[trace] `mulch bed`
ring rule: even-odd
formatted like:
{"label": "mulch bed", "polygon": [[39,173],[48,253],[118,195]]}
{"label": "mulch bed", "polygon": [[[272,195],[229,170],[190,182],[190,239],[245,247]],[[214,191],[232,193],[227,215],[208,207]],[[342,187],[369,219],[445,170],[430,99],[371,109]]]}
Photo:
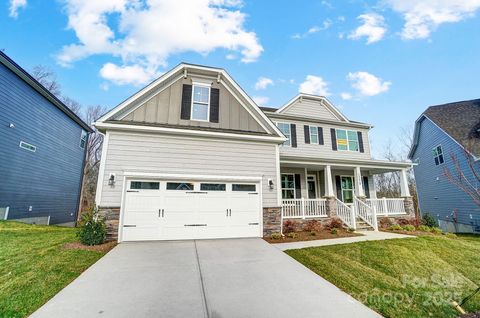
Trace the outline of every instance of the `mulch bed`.
{"label": "mulch bed", "polygon": [[68,243],[63,246],[63,248],[68,249],[78,249],[83,250],[96,251],[105,253],[109,251],[118,244],[114,241],[112,242],[108,242],[100,245],[96,245],[92,246],[84,245],[80,242]]}
{"label": "mulch bed", "polygon": [[[333,234],[329,231],[325,230],[326,231],[304,232],[305,231],[300,232],[296,232],[298,236],[295,238],[291,238],[285,235],[282,239],[273,239],[270,237],[264,237],[264,240],[268,242],[273,244],[278,243],[297,242],[302,241],[321,240],[326,239],[332,239],[346,237],[362,236],[362,234],[350,232],[344,229],[338,229],[337,234]],[[313,232],[316,235],[312,235]]]}
{"label": "mulch bed", "polygon": [[478,313],[469,313],[464,315],[458,316],[461,318],[480,318],[480,312],[476,312]]}

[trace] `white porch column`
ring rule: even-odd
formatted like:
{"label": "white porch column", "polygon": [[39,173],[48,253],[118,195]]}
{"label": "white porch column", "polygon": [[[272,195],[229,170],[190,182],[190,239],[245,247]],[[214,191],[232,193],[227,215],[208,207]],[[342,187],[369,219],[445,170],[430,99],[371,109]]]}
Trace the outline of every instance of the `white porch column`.
{"label": "white porch column", "polygon": [[410,194],[408,184],[408,180],[407,176],[406,169],[402,169],[400,172],[400,181],[401,193],[401,197],[410,197]]}
{"label": "white porch column", "polygon": [[332,166],[328,165],[326,166],[325,167],[324,173],[325,181],[325,196],[328,197],[334,197],[333,184],[331,169],[331,167]]}
{"label": "white porch column", "polygon": [[363,185],[363,181],[360,168],[361,167],[357,166],[354,171],[354,176],[355,188],[356,196],[362,198],[360,197],[365,197],[365,193]]}

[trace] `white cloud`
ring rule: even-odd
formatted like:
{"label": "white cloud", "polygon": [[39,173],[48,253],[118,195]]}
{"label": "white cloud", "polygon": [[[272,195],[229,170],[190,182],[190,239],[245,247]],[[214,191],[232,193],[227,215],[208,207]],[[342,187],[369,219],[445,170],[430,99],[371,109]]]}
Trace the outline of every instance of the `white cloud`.
{"label": "white cloud", "polygon": [[411,40],[412,39],[421,39],[428,38],[432,32],[436,30],[438,26],[444,23],[452,23],[460,21],[472,16],[480,7],[480,0],[424,0],[420,1],[416,0],[386,0],[385,2],[395,11],[403,15],[405,22],[401,35],[403,39]]}
{"label": "white cloud", "polygon": [[367,39],[367,44],[371,44],[375,42],[379,41],[383,38],[386,33],[387,29],[385,24],[384,17],[378,14],[374,13],[367,14],[363,14],[357,17],[357,19],[362,21],[362,24],[348,35],[348,38],[356,40],[366,37]]}
{"label": "white cloud", "polygon": [[389,91],[388,90],[392,83],[388,81],[384,81],[380,78],[379,78],[372,74],[365,72],[359,71],[361,72],[350,73],[347,75],[347,79],[352,82],[352,87],[357,90],[360,95],[367,96],[374,96],[384,92]]}
{"label": "white cloud", "polygon": [[330,19],[327,19],[323,21],[322,26],[313,26],[311,27],[305,32],[303,34],[297,33],[292,36],[293,39],[302,39],[307,37],[312,34],[317,33],[321,31],[328,30],[326,29],[330,28],[333,23],[332,22]]}
{"label": "white cloud", "polygon": [[17,18],[18,16],[18,10],[21,8],[25,8],[27,5],[27,0],[10,0],[9,7],[9,16],[13,18]]}
{"label": "white cloud", "polygon": [[264,96],[255,96],[251,98],[255,101],[256,104],[260,106],[264,106],[268,104],[269,100],[269,98]]}
{"label": "white cloud", "polygon": [[259,77],[256,83],[255,84],[255,90],[263,90],[267,88],[269,86],[274,84],[273,80],[269,78],[263,77]]}
{"label": "white cloud", "polygon": [[301,83],[299,87],[299,91],[300,93],[304,93],[325,96],[329,96],[330,94],[328,90],[328,84],[320,77],[312,75],[307,75],[305,81]]}
{"label": "white cloud", "polygon": [[149,82],[152,78],[160,76],[154,70],[148,70],[137,65],[125,66],[119,66],[112,63],[107,63],[101,68],[100,73],[101,77],[114,83],[114,84],[121,85],[131,84],[136,85],[141,85]]}
{"label": "white cloud", "polygon": [[[98,54],[106,54],[122,59],[117,69],[135,70],[136,76],[131,77],[136,82],[146,74],[153,74],[161,67],[166,67],[169,56],[184,52],[194,52],[205,55],[216,49],[222,49],[239,54],[242,62],[247,63],[257,60],[263,51],[255,33],[245,29],[244,25],[246,14],[240,11],[242,3],[238,0],[150,0],[145,2],[137,0],[65,0],[68,19],[68,27],[75,32],[78,42],[64,47],[57,57],[58,62],[63,66],[67,66],[81,59]],[[113,78],[108,78],[114,82],[126,82],[130,77],[121,75],[118,81]],[[119,76],[122,72],[113,72]]]}
{"label": "white cloud", "polygon": [[343,100],[349,100],[353,98],[353,97],[350,93],[346,92],[342,92],[340,95]]}

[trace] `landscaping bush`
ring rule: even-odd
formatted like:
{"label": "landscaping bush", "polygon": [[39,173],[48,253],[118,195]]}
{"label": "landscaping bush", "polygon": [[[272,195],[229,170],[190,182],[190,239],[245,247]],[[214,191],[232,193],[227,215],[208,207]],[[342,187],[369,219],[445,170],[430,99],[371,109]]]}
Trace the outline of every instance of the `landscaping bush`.
{"label": "landscaping bush", "polygon": [[282,238],[282,237],[281,233],[275,232],[277,233],[272,233],[271,235],[271,239],[276,240],[278,240]]}
{"label": "landscaping bush", "polygon": [[404,218],[396,220],[398,221],[396,222],[401,226],[411,225],[416,227],[418,225],[418,221],[415,219],[402,219]]}
{"label": "landscaping bush", "polygon": [[424,225],[419,225],[421,226],[418,226],[417,230],[419,231],[426,232],[431,232],[432,229],[428,226]]}
{"label": "landscaping bush", "polygon": [[453,233],[447,233],[444,235],[448,238],[452,239],[456,239],[457,237],[457,235]]}
{"label": "landscaping bush", "polygon": [[397,224],[390,226],[390,230],[396,231],[400,231],[403,230],[402,226],[401,226]]}
{"label": "landscaping bush", "polygon": [[291,232],[287,234],[287,237],[294,239],[298,237],[298,234],[294,232]]}
{"label": "landscaping bush", "polygon": [[411,225],[405,225],[404,227],[403,225],[403,230],[411,232],[415,231],[415,226]]}
{"label": "landscaping bush", "polygon": [[393,224],[392,220],[389,218],[380,218],[379,222],[380,226],[380,228],[386,229],[391,227]]}
{"label": "landscaping bush", "polygon": [[432,228],[434,227],[438,227],[438,225],[437,221],[430,213],[426,212],[427,213],[423,213],[422,220],[422,224]]}
{"label": "landscaping bush", "polygon": [[317,231],[317,232],[321,231],[323,227],[321,222],[320,222],[317,220],[310,220],[306,222],[303,228],[304,230],[308,232],[312,232]]}
{"label": "landscaping bush", "polygon": [[338,233],[338,229],[336,228],[332,228],[331,230],[331,234],[336,235]]}
{"label": "landscaping bush", "polygon": [[98,245],[104,243],[106,239],[106,233],[107,233],[105,221],[103,218],[99,217],[98,212],[96,208],[92,208],[91,210],[83,214],[77,233],[77,236],[82,244],[91,246],[94,245]]}
{"label": "landscaping bush", "polygon": [[349,228],[346,230],[350,233],[356,232],[355,231],[355,229],[351,228]]}
{"label": "landscaping bush", "polygon": [[335,229],[339,229],[343,228],[343,222],[338,218],[333,218],[328,222],[325,227],[330,230]]}
{"label": "landscaping bush", "polygon": [[432,227],[431,232],[435,234],[442,234],[443,232],[440,228],[436,227]]}
{"label": "landscaping bush", "polygon": [[315,232],[310,232],[309,235],[311,236],[315,236],[318,234]]}
{"label": "landscaping bush", "polygon": [[283,232],[286,234],[293,232],[296,232],[298,229],[298,224],[296,221],[290,220],[285,220],[283,224]]}

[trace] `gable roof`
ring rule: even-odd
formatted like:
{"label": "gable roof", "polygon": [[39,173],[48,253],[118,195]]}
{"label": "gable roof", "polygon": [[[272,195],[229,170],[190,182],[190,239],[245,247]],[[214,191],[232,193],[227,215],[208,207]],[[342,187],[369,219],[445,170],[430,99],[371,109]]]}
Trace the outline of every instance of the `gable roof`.
{"label": "gable roof", "polygon": [[[264,114],[253,100],[233,79],[224,69],[220,68],[185,63],[181,63],[158,78],[133,95],[131,96],[99,118],[95,124],[99,124],[115,119],[116,116],[120,115],[123,117],[130,111],[135,102],[153,94],[159,92],[177,80],[188,75],[192,72],[192,77],[202,76],[217,77],[217,82],[221,83],[238,99],[240,103],[257,121],[266,131],[283,139],[283,135],[273,122]],[[250,109],[243,104],[248,104]]]}
{"label": "gable roof", "polygon": [[302,93],[300,93],[297,95],[289,101],[284,105],[275,111],[277,113],[283,113],[289,109],[290,107],[294,105],[297,100],[308,99],[318,101],[324,106],[337,118],[342,121],[349,122],[348,118],[341,113],[326,97],[322,96]]}
{"label": "gable roof", "polygon": [[89,132],[93,132],[92,128],[81,119],[61,101],[47,89],[41,84],[32,76],[9,57],[4,53],[0,50],[0,62],[4,65],[40,94],[44,97],[79,125],[85,130]]}
{"label": "gable roof", "polygon": [[480,99],[461,101],[428,107],[416,122],[413,144],[409,154],[410,159],[413,155],[418,145],[419,131],[419,126],[425,117],[429,119],[460,145],[465,149],[472,153],[476,157],[480,157]]}

